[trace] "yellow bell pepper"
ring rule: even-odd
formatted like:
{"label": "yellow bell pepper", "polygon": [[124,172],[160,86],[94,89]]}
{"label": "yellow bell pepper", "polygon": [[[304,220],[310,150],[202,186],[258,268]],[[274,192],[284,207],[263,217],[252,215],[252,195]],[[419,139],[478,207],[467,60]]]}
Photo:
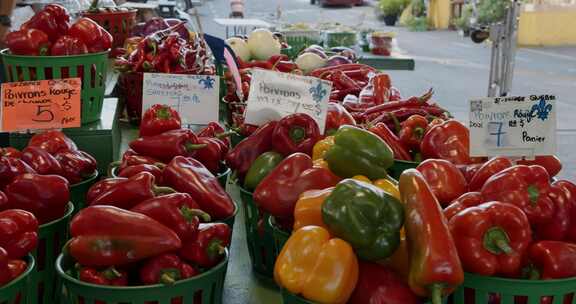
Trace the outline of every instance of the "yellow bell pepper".
{"label": "yellow bell pepper", "polygon": [[401,241],[399,246],[392,256],[389,257],[382,261],[379,261],[378,263],[389,267],[395,271],[399,275],[407,282],[410,269],[410,256],[408,250],[404,229],[402,229],[401,234]]}
{"label": "yellow bell pepper", "polygon": [[360,175],[358,175],[353,177],[353,179],[373,184],[375,186],[385,191],[391,195],[399,200],[401,200],[400,195],[400,193],[397,185],[396,185],[391,181],[387,179],[380,179],[376,180],[373,182],[369,179],[367,177]]}
{"label": "yellow bell pepper", "polygon": [[322,227],[327,229],[327,228],[322,219],[322,205],[325,199],[329,196],[333,189],[332,187],[321,190],[310,190],[303,193],[300,197],[295,206],[294,213],[294,223],[293,230],[295,231],[305,226],[313,225]]}
{"label": "yellow bell pepper", "polygon": [[334,136],[329,136],[317,142],[313,147],[312,159],[315,160],[319,159],[323,159],[324,155],[334,144]]}
{"label": "yellow bell pepper", "polygon": [[329,166],[327,162],[325,160],[321,159],[317,159],[313,161],[313,167],[320,168],[328,169],[329,171]]}
{"label": "yellow bell pepper", "polygon": [[290,237],[277,258],[274,270],[275,281],[282,287],[294,294],[301,295],[307,299],[318,303],[329,304],[342,304],[347,302],[357,283],[359,271],[357,258],[351,246],[346,242],[337,238],[330,238],[329,232],[324,228],[316,226],[306,226],[294,232]]}

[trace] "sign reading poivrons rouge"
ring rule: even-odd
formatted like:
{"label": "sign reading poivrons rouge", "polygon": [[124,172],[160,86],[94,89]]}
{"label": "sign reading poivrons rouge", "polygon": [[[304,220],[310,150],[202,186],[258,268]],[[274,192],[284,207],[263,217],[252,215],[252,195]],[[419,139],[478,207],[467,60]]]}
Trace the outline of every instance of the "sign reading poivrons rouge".
{"label": "sign reading poivrons rouge", "polygon": [[81,78],[69,78],[65,79],[46,80],[4,83],[2,85],[2,131],[7,132],[35,129],[65,128],[80,127],[81,123]]}
{"label": "sign reading poivrons rouge", "polygon": [[282,119],[281,118],[294,113],[305,113],[312,117],[317,123],[321,131],[323,132],[326,121],[327,110],[332,84],[327,81],[312,77],[301,76],[299,75],[257,69],[253,71],[245,117],[245,122],[250,124],[261,125],[269,121]]}
{"label": "sign reading poivrons rouge", "polygon": [[532,157],[536,155],[554,155],[556,151],[556,95],[532,95],[526,96],[499,97],[470,100],[470,156],[491,156],[495,155],[510,156],[523,156]]}

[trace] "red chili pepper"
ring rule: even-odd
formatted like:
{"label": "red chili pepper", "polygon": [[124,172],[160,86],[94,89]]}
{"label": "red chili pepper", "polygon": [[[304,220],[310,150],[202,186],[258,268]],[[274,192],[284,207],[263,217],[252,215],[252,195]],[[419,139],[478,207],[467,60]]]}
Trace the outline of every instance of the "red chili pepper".
{"label": "red chili pepper", "polygon": [[226,144],[226,148],[230,146],[230,139],[229,137],[230,133],[225,130],[224,127],[217,122],[210,122],[207,126],[200,130],[197,134],[198,137],[210,137],[217,138],[224,142]]}
{"label": "red chili pepper", "polygon": [[8,283],[13,280],[13,279],[8,266],[9,260],[8,254],[4,248],[0,247],[0,287]]}
{"label": "red chili pepper", "polygon": [[348,302],[350,304],[419,304],[421,301],[418,296],[413,293],[407,283],[392,270],[382,265],[365,261],[359,260],[359,278],[353,293]]}
{"label": "red chili pepper", "polygon": [[365,68],[363,68],[352,70],[347,70],[341,71],[349,77],[357,81],[364,81],[368,80],[368,74],[373,70]]}
{"label": "red chili pepper", "polygon": [[286,156],[298,152],[306,153],[306,154],[311,155],[313,146],[320,138],[320,131],[316,122],[313,118],[306,114],[300,113],[296,113],[283,117],[278,123],[272,135],[272,143],[274,150]]}
{"label": "red chili pepper", "polygon": [[145,111],[141,121],[139,135],[142,136],[151,136],[160,134],[164,132],[172,130],[181,128],[181,121],[180,116],[178,112],[167,105],[156,104],[152,106],[152,107]]}
{"label": "red chili pepper", "polygon": [[515,163],[523,165],[540,165],[546,169],[550,177],[556,176],[562,169],[562,165],[558,157],[552,155],[549,156],[536,156],[534,160],[519,160]]}
{"label": "red chili pepper", "polygon": [[570,181],[566,180],[559,180],[552,183],[552,186],[561,190],[566,198],[569,204],[570,220],[570,225],[566,233],[565,240],[572,242],[576,242],[576,185]]}
{"label": "red chili pepper", "polygon": [[18,259],[24,257],[34,249],[35,249],[38,242],[38,222],[35,216],[30,212],[18,209],[11,209],[0,212],[0,247],[5,249],[9,258],[12,259]]}
{"label": "red chili pepper", "polygon": [[16,178],[16,177],[26,173],[37,173],[34,169],[20,159],[9,157],[0,157],[0,188],[3,189]]}
{"label": "red chili pepper", "polygon": [[105,51],[111,48],[113,39],[110,33],[103,28],[91,19],[83,17],[79,19],[72,25],[68,31],[68,35],[75,37],[79,39],[88,46],[89,52],[93,53]]}
{"label": "red chili pepper", "polygon": [[540,166],[532,166],[516,165],[497,173],[487,180],[481,190],[483,196],[487,201],[494,200],[512,204],[517,206],[525,212],[531,224],[543,223],[552,219],[555,211],[553,201],[549,198],[550,186],[549,177],[545,169]]}
{"label": "red chili pepper", "polygon": [[47,4],[42,10],[38,12],[30,19],[21,26],[21,30],[35,29],[40,30],[46,33],[50,41],[54,42],[62,35],[66,33],[69,29],[69,23],[70,17],[66,9],[62,6],[58,4]]}
{"label": "red chili pepper", "polygon": [[55,175],[42,175],[27,173],[16,177],[6,188],[5,191],[10,205],[33,213],[41,224],[49,222],[58,218],[62,217],[65,213],[70,196],[69,189],[69,183],[65,178]]}
{"label": "red chili pepper", "polygon": [[179,249],[182,244],[175,232],[165,226],[145,215],[111,206],[91,206],[79,211],[70,223],[70,232],[72,239],[66,244],[66,250],[81,266],[119,266],[135,262]]}
{"label": "red chili pepper", "polygon": [[466,209],[470,207],[477,206],[485,202],[480,192],[468,192],[463,194],[459,197],[454,200],[445,208],[443,210],[444,215],[448,221],[455,215],[461,211]]}
{"label": "red chili pepper", "polygon": [[249,136],[236,145],[227,155],[225,160],[227,165],[236,172],[238,176],[243,177],[249,169],[255,159],[262,153],[272,150],[272,135],[278,123],[275,121],[271,121],[261,126]]}
{"label": "red chili pepper", "polygon": [[61,165],[56,158],[46,151],[38,147],[30,146],[22,150],[22,160],[32,167],[38,174],[44,175],[53,174],[58,175],[62,175],[62,169]]}
{"label": "red chili pepper", "polygon": [[11,147],[3,147],[5,148],[0,148],[0,157],[4,157],[21,158],[22,154],[22,152],[15,148]]}
{"label": "red chili pepper", "polygon": [[264,210],[276,217],[292,217],[295,205],[299,197],[304,191],[316,189],[324,189],[336,185],[341,179],[327,169],[321,168],[314,168],[312,160],[308,155],[301,153],[295,153],[282,160],[258,185],[253,194],[255,203]]}
{"label": "red chili pepper", "polygon": [[498,202],[489,202],[474,207],[470,207],[453,216],[450,220],[449,224],[463,267],[465,271],[487,276],[499,275],[508,276],[515,276],[519,273],[522,266],[522,259],[531,241],[531,231],[528,219],[522,210],[514,205]]}
{"label": "red chili pepper", "polygon": [[479,191],[487,180],[492,176],[513,165],[509,159],[505,157],[494,157],[487,162],[481,165],[477,172],[473,176],[469,182],[469,191]]}
{"label": "red chili pepper", "polygon": [[404,107],[418,107],[422,106],[427,105],[428,100],[432,97],[434,91],[430,90],[428,92],[419,97],[411,97],[406,100],[390,102],[373,106],[367,109],[364,113],[364,115],[369,115],[375,113],[380,113],[386,111],[390,111],[398,109]]}
{"label": "red chili pepper", "polygon": [[97,169],[97,163],[96,159],[86,152],[78,150],[60,150],[54,154],[55,158],[60,164],[62,167],[62,175],[72,184],[78,183],[94,175]]}
{"label": "red chili pepper", "polygon": [[451,202],[466,192],[467,188],[467,184],[464,177],[457,167],[448,161],[440,159],[427,159],[418,165],[416,169],[421,172],[432,191],[442,206],[446,206]]}
{"label": "red chili pepper", "polygon": [[336,131],[341,125],[356,125],[355,121],[351,114],[341,105],[338,103],[332,103],[332,102],[328,104],[328,110],[326,119],[326,123],[324,133],[327,137],[329,135],[333,135]]}
{"label": "red chili pepper", "polygon": [[78,149],[75,143],[63,133],[60,131],[46,131],[41,133],[37,133],[28,141],[28,146],[34,146],[39,147],[45,150],[51,154],[53,154],[61,150],[76,150]]}
{"label": "red chili pepper", "polygon": [[208,223],[211,219],[209,215],[201,210],[196,202],[189,194],[183,193],[175,193],[152,198],[146,200],[132,208],[131,211],[140,213],[146,215],[172,229],[184,243],[195,238],[200,220]]}
{"label": "red chili pepper", "polygon": [[411,161],[413,159],[408,152],[408,149],[403,144],[396,136],[384,123],[378,123],[368,129],[371,132],[375,134],[387,143],[393,151],[395,159]]}
{"label": "red chili pepper", "polygon": [[336,70],[331,74],[332,81],[335,88],[342,89],[360,89],[360,87],[356,82],[341,71]]}
{"label": "red chili pepper", "polygon": [[196,151],[205,145],[199,145],[197,136],[190,130],[186,129],[179,129],[169,131],[153,136],[141,137],[129,143],[129,147],[139,154],[156,158],[168,162],[177,156],[193,156]]}
{"label": "red chili pepper", "polygon": [[109,205],[128,210],[145,200],[164,194],[175,193],[174,189],[166,187],[158,187],[155,183],[155,178],[150,172],[141,172],[119,183],[111,185],[108,190],[103,192],[92,201],[89,205]]}
{"label": "red chili pepper", "polygon": [[209,224],[201,224],[195,241],[186,243],[182,247],[179,252],[180,256],[190,262],[201,267],[207,268],[212,267],[220,262],[224,256],[225,250],[230,244],[232,231],[228,225],[223,223],[213,223]]}
{"label": "red chili pepper", "polygon": [[34,29],[22,29],[22,30],[10,32],[5,36],[5,43],[12,54],[17,55],[40,56],[44,56],[49,54],[50,44],[48,37],[43,31]]}
{"label": "red chili pepper", "polygon": [[259,68],[267,70],[272,70],[273,66],[270,62],[266,61],[261,61],[253,60],[248,63],[248,67],[253,68]]}
{"label": "red chili pepper", "polygon": [[163,171],[164,182],[180,192],[187,193],[191,195],[198,203],[203,211],[207,212],[213,219],[220,220],[227,218],[233,215],[235,211],[235,206],[231,198],[222,187],[215,176],[198,161],[192,158],[178,156],[173,159]]}
{"label": "red chili pepper", "polygon": [[292,61],[286,61],[282,60],[276,62],[273,67],[276,70],[280,72],[289,73],[290,73],[298,69],[298,67],[296,63]]}
{"label": "red chili pepper", "polygon": [[188,264],[183,262],[176,254],[164,254],[153,258],[146,261],[140,269],[140,280],[144,285],[161,284],[172,285],[177,281],[189,278],[198,275],[200,272]]}
{"label": "red chili pepper", "polygon": [[99,285],[114,286],[128,286],[128,273],[122,270],[118,270],[114,267],[110,267],[103,270],[97,270],[93,268],[89,267],[82,267],[79,272],[78,275],[79,280],[85,282]]}
{"label": "red chili pepper", "polygon": [[58,56],[79,55],[88,53],[88,48],[85,43],[80,40],[79,38],[66,35],[64,35],[59,38],[55,42],[50,49],[50,56]]}
{"label": "red chili pepper", "polygon": [[136,154],[133,150],[129,149],[124,154],[121,161],[118,163],[112,163],[110,168],[114,168],[115,165],[119,165],[118,171],[121,171],[127,167],[136,165],[145,164],[154,165],[160,168],[162,168],[166,165],[159,160],[155,158],[143,155]]}
{"label": "red chili pepper", "polygon": [[433,127],[426,132],[421,143],[421,151],[425,159],[430,158],[436,158],[445,159],[457,165],[466,164],[470,164],[469,141],[469,129],[461,123],[455,120],[448,120],[441,124]]}
{"label": "red chili pepper", "polygon": [[528,273],[530,279],[540,279],[544,280],[568,278],[576,276],[576,244],[557,241],[539,241],[531,245],[528,251],[528,259],[531,266]]}
{"label": "red chili pepper", "polygon": [[371,80],[373,84],[373,88],[374,102],[377,104],[382,104],[389,100],[390,91],[391,85],[391,81],[388,74],[380,73],[374,76],[373,76]]}
{"label": "red chili pepper", "polygon": [[199,144],[203,144],[207,146],[198,150],[195,155],[194,158],[201,162],[211,173],[215,174],[219,173],[223,163],[224,158],[227,152],[227,148],[226,144],[217,138],[203,137],[199,137],[198,140]]}
{"label": "red chili pepper", "polygon": [[279,62],[282,61],[288,61],[290,60],[288,56],[284,54],[278,54],[270,56],[270,57],[267,61],[274,65]]}
{"label": "red chili pepper", "polygon": [[138,165],[134,165],[126,167],[118,171],[118,177],[129,178],[142,172],[147,172],[152,174],[155,178],[156,183],[159,185],[163,184],[162,181],[162,171],[164,166],[160,167],[157,165],[143,164]]}
{"label": "red chili pepper", "polygon": [[553,240],[562,241],[567,239],[567,236],[572,223],[576,218],[571,219],[572,208],[574,208],[574,201],[571,192],[566,192],[562,185],[552,184],[548,195],[551,201],[553,202],[555,211],[550,221],[543,223],[534,224],[534,238],[540,240]]}
{"label": "red chili pepper", "polygon": [[406,146],[412,149],[418,149],[428,125],[428,121],[424,116],[418,115],[411,115],[408,119],[401,123],[401,128],[399,132],[399,138],[402,143]]}
{"label": "red chili pepper", "polygon": [[307,75],[319,78],[319,76],[329,72],[336,71],[343,71],[341,72],[363,69],[365,69],[369,71],[375,72],[377,70],[370,66],[362,64],[351,63],[353,64],[345,64],[327,67],[315,69]]}
{"label": "red chili pepper", "polygon": [[106,192],[111,188],[118,184],[123,182],[124,181],[128,179],[126,178],[108,178],[99,181],[92,185],[89,189],[86,195],[86,204],[91,205],[97,197],[99,197],[102,193]]}

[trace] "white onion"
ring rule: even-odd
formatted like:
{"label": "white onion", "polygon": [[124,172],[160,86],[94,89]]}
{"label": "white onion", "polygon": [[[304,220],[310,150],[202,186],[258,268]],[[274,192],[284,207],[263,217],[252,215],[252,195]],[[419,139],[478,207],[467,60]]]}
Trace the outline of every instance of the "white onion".
{"label": "white onion", "polygon": [[247,62],[250,60],[250,51],[248,47],[248,45],[244,39],[237,37],[233,37],[226,40],[226,43],[232,48],[234,52],[242,61]]}
{"label": "white onion", "polygon": [[278,41],[274,36],[272,32],[266,29],[256,29],[249,35],[247,43],[251,54],[253,59],[260,60],[268,60],[271,56],[281,54],[281,45]]}
{"label": "white onion", "polygon": [[310,72],[315,69],[325,66],[326,62],[326,60],[322,58],[317,54],[313,53],[304,53],[300,55],[299,55],[295,61],[299,69],[300,69],[306,74]]}

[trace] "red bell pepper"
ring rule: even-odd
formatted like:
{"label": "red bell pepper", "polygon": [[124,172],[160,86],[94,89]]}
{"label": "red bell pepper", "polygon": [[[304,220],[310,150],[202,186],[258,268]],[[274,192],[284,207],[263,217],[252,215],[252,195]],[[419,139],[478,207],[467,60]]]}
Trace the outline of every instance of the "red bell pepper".
{"label": "red bell pepper", "polygon": [[13,279],[8,266],[9,260],[8,254],[4,248],[0,247],[0,287],[8,283]]}
{"label": "red bell pepper", "polygon": [[35,249],[38,242],[38,222],[35,216],[30,212],[18,209],[11,209],[0,212],[0,247],[6,249],[9,259],[18,259],[24,257],[34,249]]}
{"label": "red bell pepper", "polygon": [[147,110],[146,110],[142,118],[139,131],[139,136],[151,136],[156,135],[172,130],[181,128],[181,119],[179,114],[177,111],[166,105],[156,104]]}
{"label": "red bell pepper", "polygon": [[558,180],[553,183],[552,186],[561,190],[564,194],[566,198],[569,203],[570,217],[570,225],[566,233],[566,240],[572,242],[576,242],[576,185],[568,180]]}
{"label": "red bell pepper", "polygon": [[91,201],[90,205],[109,205],[128,210],[145,200],[160,195],[174,193],[174,189],[167,187],[158,187],[155,183],[155,178],[150,172],[141,172],[123,181],[113,185],[107,190],[103,192],[92,201]]}
{"label": "red bell pepper", "polygon": [[171,161],[163,171],[164,182],[180,192],[189,193],[200,206],[202,210],[208,213],[213,219],[220,220],[227,218],[233,215],[235,211],[235,206],[231,198],[222,187],[215,176],[198,161],[192,158],[178,156]]}
{"label": "red bell pepper", "polygon": [[128,179],[126,178],[108,178],[99,181],[92,185],[88,190],[86,196],[86,204],[91,205],[97,197],[99,197],[102,193],[106,192],[111,188],[116,185]]}
{"label": "red bell pepper", "polygon": [[250,167],[256,158],[263,153],[272,150],[272,135],[278,123],[275,121],[271,121],[259,127],[256,131],[236,145],[227,155],[225,160],[227,165],[236,172],[238,176],[243,177],[248,171]]}
{"label": "red bell pepper", "polygon": [[543,223],[551,220],[554,214],[555,210],[553,201],[549,197],[550,187],[550,179],[545,169],[540,166],[532,166],[516,165],[497,173],[487,180],[481,190],[483,197],[488,201],[495,200],[516,205],[526,213],[531,224]]}
{"label": "red bell pepper", "polygon": [[450,218],[449,224],[464,270],[486,276],[501,275],[510,277],[518,275],[522,266],[522,259],[531,241],[531,231],[528,219],[522,210],[514,205],[498,202],[489,202],[474,207],[470,207]]}
{"label": "red bell pepper", "polygon": [[555,211],[550,221],[542,223],[538,223],[534,225],[534,238],[540,240],[551,240],[562,241],[567,239],[568,233],[573,221],[576,221],[576,218],[572,219],[571,217],[572,209],[575,203],[572,196],[572,193],[566,192],[562,185],[552,184],[548,195],[551,201],[553,202]]}
{"label": "red bell pepper", "polygon": [[350,113],[343,106],[338,103],[330,102],[328,105],[328,110],[326,119],[326,123],[324,131],[325,136],[333,135],[341,125],[357,125],[354,119]]}
{"label": "red bell pepper", "polygon": [[177,281],[189,278],[198,275],[200,272],[188,264],[184,262],[176,254],[165,254],[152,258],[146,261],[140,269],[140,280],[144,285],[161,284],[172,285]]}
{"label": "red bell pepper", "polygon": [[72,238],[66,245],[67,252],[80,264],[84,266],[100,266],[104,267],[125,265],[179,249],[182,244],[175,232],[165,226],[145,215],[111,206],[91,206],[79,211],[70,223],[70,233]]}
{"label": "red bell pepper", "polygon": [[208,137],[217,138],[223,141],[226,145],[228,148],[230,145],[230,139],[229,137],[230,133],[225,130],[218,122],[210,122],[207,126],[201,129],[197,134],[198,137]]}
{"label": "red bell pepper", "polygon": [[199,209],[199,205],[192,198],[189,194],[183,193],[174,193],[153,198],[146,200],[132,208],[131,211],[140,213],[146,215],[172,229],[184,243],[193,240],[196,236],[197,230],[201,219],[204,222],[209,222],[211,219],[208,214]]}
{"label": "red bell pepper", "polygon": [[291,73],[298,70],[298,66],[295,62],[287,60],[283,60],[276,62],[274,66],[272,67],[276,70],[280,72],[287,73]]}
{"label": "red bell pepper", "polygon": [[421,172],[432,191],[442,206],[446,206],[451,202],[466,192],[467,188],[467,184],[464,177],[457,167],[448,161],[441,159],[427,159],[418,165],[416,169]]}
{"label": "red bell pepper", "polygon": [[424,159],[435,158],[445,159],[457,165],[468,164],[470,163],[469,149],[469,129],[461,123],[455,120],[448,120],[429,129],[425,134],[422,140],[420,149],[423,155]]}
{"label": "red bell pepper", "polygon": [[0,148],[0,157],[4,157],[21,158],[22,152],[15,148],[11,147],[3,147],[5,148]]}
{"label": "red bell pepper", "polygon": [[376,75],[370,80],[373,84],[374,98],[374,104],[383,104],[384,102],[389,100],[390,91],[391,85],[391,81],[388,74],[381,73]]}
{"label": "red bell pepper", "polygon": [[75,143],[63,133],[60,131],[46,131],[41,133],[37,133],[28,141],[28,146],[34,146],[39,147],[45,150],[51,154],[53,154],[61,150],[76,150],[78,149]]}
{"label": "red bell pepper", "polygon": [[8,199],[6,195],[3,191],[0,191],[0,211],[5,210],[9,208],[8,201]]}
{"label": "red bell pepper", "polygon": [[257,205],[267,212],[276,217],[283,218],[292,218],[295,205],[300,195],[306,191],[316,189],[323,189],[334,186],[341,180],[326,168],[314,168],[312,160],[308,155],[301,153],[295,153],[282,160],[258,185],[253,194],[254,200]]}
{"label": "red bell pepper", "polygon": [[103,28],[95,22],[89,18],[84,17],[77,20],[70,28],[67,33],[69,36],[75,37],[79,39],[88,46],[89,53],[93,53],[105,51],[111,48],[113,39],[110,33]]}
{"label": "red bell pepper", "polygon": [[477,206],[485,202],[480,192],[468,192],[463,194],[459,197],[451,202],[447,207],[443,209],[443,213],[448,221],[455,215],[464,210],[470,207]]}
{"label": "red bell pepper", "polygon": [[418,115],[413,115],[401,123],[401,128],[399,132],[399,138],[402,143],[411,149],[418,149],[428,125],[428,121],[424,116]]}
{"label": "red bell pepper", "polygon": [[9,49],[11,54],[17,55],[38,56],[44,56],[49,54],[50,44],[49,38],[43,31],[34,29],[22,29],[22,30],[10,32],[5,36],[5,44]]}
{"label": "red bell pepper", "polygon": [[286,116],[279,121],[272,135],[272,145],[275,150],[285,156],[298,152],[306,153],[306,154],[311,155],[313,146],[320,138],[320,131],[317,124],[313,118],[306,114],[301,113],[297,113]]}
{"label": "red bell pepper", "polygon": [[0,187],[3,189],[16,178],[16,177],[26,173],[36,173],[36,171],[23,161],[20,159],[9,157],[0,157]]}
{"label": "red bell pepper", "polygon": [[[165,164],[159,160],[155,158],[143,155],[138,154],[131,149],[128,149],[123,155],[121,161],[113,163],[111,163],[109,167],[109,171],[113,170],[116,167],[118,167],[117,172],[119,172],[123,170],[127,167],[135,165],[146,164],[154,165],[160,168],[164,168]],[[109,176],[112,176],[111,172],[109,172]]]}
{"label": "red bell pepper", "polygon": [[51,42],[55,41],[69,30],[69,23],[70,17],[66,9],[62,6],[58,4],[47,4],[42,10],[38,12],[28,21],[21,25],[21,30],[36,29],[45,32]]}
{"label": "red bell pepper", "polygon": [[539,165],[545,168],[548,173],[550,177],[554,177],[560,172],[562,168],[562,164],[559,159],[559,158],[553,155],[548,156],[535,156],[534,160],[526,160],[524,159],[515,161],[517,164],[526,165]]}
{"label": "red bell pepper", "polygon": [[68,182],[65,178],[55,175],[42,175],[27,173],[16,177],[7,187],[5,191],[10,205],[33,213],[41,224],[43,224],[59,218],[65,214],[70,195]]}
{"label": "red bell pepper", "polygon": [[472,177],[470,181],[468,186],[470,191],[479,191],[487,180],[492,176],[512,166],[512,162],[508,158],[499,156],[491,159],[487,162],[481,165],[480,167]]}
{"label": "red bell pepper", "polygon": [[130,142],[129,146],[138,154],[149,156],[163,161],[168,162],[177,156],[183,156],[192,157],[196,151],[205,145],[199,145],[197,136],[190,130],[186,129],[176,129],[152,136],[142,137]]}
{"label": "red bell pepper", "polygon": [[160,185],[163,184],[162,180],[163,176],[162,175],[162,171],[165,165],[160,166],[156,165],[144,164],[134,165],[126,167],[118,171],[118,177],[130,178],[131,177],[142,172],[147,172],[152,174],[155,178],[156,184]]}
{"label": "red bell pepper", "polygon": [[86,152],[78,150],[60,150],[54,154],[56,160],[62,165],[62,174],[71,184],[75,184],[81,182],[95,174],[97,170],[97,163],[96,159]]}
{"label": "red bell pepper", "polygon": [[128,273],[122,270],[118,270],[114,267],[110,267],[103,270],[99,270],[89,267],[82,267],[79,272],[78,275],[79,280],[81,281],[98,285],[113,286],[128,286]]}
{"label": "red bell pepper", "polygon": [[385,266],[378,264],[359,260],[359,278],[351,298],[348,300],[348,304],[417,304],[421,303],[419,297],[413,293],[407,283],[393,271]]}
{"label": "red bell pepper", "polygon": [[275,54],[277,55],[273,55],[267,60],[271,65],[275,66],[278,62],[283,61],[288,61],[290,60],[288,56],[284,54]]}
{"label": "red bell pepper", "polygon": [[76,37],[72,37],[68,35],[63,35],[55,41],[50,50],[50,56],[58,56],[79,55],[88,53],[88,48],[85,43],[80,40],[80,39]]}
{"label": "red bell pepper", "polygon": [[201,224],[196,239],[192,242],[185,243],[178,253],[184,259],[201,267],[206,268],[213,267],[221,261],[225,253],[225,248],[229,247],[231,240],[232,231],[228,225],[224,223],[212,223],[208,224]]}
{"label": "red bell pepper", "polygon": [[392,150],[394,154],[394,159],[410,161],[413,160],[408,151],[408,149],[389,128],[383,123],[378,123],[368,129],[370,131],[375,134],[387,143]]}
{"label": "red bell pepper", "polygon": [[473,177],[483,164],[484,163],[473,163],[475,164],[461,165],[457,165],[458,169],[461,171],[468,183],[470,183]]}
{"label": "red bell pepper", "polygon": [[530,264],[529,275],[529,279],[542,279],[544,280],[576,277],[576,244],[557,241],[539,241],[531,245],[527,254],[528,260]]}
{"label": "red bell pepper", "polygon": [[9,270],[11,275],[13,279],[15,279],[23,273],[25,272],[28,266],[27,262],[21,260],[15,259],[17,260],[9,260],[8,265]]}
{"label": "red bell pepper", "polygon": [[220,172],[220,168],[222,167],[224,158],[225,158],[227,152],[227,147],[225,143],[218,138],[204,137],[199,137],[198,140],[199,144],[203,144],[207,146],[198,150],[195,155],[194,158],[201,162],[211,173],[216,174]]}
{"label": "red bell pepper", "polygon": [[38,174],[44,175],[53,174],[58,175],[62,175],[62,169],[61,165],[57,159],[49,153],[38,147],[30,146],[25,148],[22,152],[22,160],[32,167]]}

